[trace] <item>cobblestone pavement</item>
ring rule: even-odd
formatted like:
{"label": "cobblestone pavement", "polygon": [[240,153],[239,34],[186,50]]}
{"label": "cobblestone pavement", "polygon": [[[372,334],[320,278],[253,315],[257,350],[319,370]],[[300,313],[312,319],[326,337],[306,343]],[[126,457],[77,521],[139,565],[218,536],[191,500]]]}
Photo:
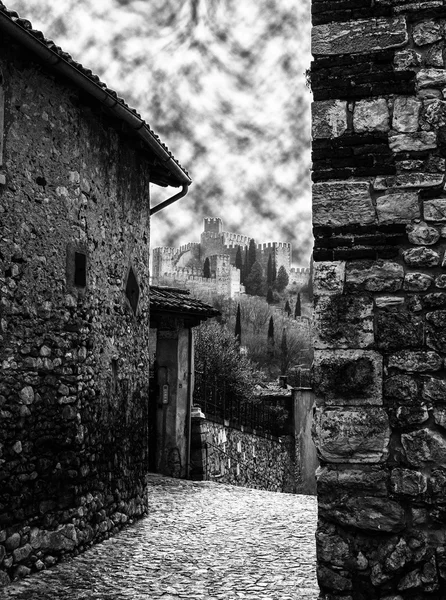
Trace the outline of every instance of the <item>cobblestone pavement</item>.
{"label": "cobblestone pavement", "polygon": [[318,594],[315,571],[315,551],[316,501],[314,497],[275,493],[208,482],[192,482],[150,475],[150,515],[106,541],[93,547],[81,555],[46,571],[12,584],[0,590],[0,600],[149,600],[161,598],[165,600],[189,599],[194,600],[317,600]]}

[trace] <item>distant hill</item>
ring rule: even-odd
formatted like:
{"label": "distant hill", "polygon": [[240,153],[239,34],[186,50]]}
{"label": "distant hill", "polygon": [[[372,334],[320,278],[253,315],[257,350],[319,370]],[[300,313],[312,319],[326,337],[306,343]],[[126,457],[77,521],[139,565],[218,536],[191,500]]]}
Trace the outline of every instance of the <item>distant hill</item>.
{"label": "distant hill", "polygon": [[[305,86],[304,72],[309,66],[309,0],[103,0],[12,0],[6,5],[30,20],[33,25],[97,74],[141,113],[191,175],[194,182],[187,197],[154,217],[152,224],[152,245],[177,245],[187,238],[198,237],[203,216],[222,213],[229,230],[249,229],[262,239],[290,239],[295,250],[294,261],[303,263],[310,253],[309,130],[309,104],[311,94]],[[171,192],[153,187],[153,203],[165,198]]]}

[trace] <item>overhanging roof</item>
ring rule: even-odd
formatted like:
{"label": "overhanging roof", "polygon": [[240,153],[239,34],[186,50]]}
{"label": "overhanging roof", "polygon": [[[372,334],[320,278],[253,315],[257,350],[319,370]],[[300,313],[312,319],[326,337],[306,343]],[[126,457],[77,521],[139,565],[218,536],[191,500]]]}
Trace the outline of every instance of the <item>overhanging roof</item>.
{"label": "overhanging roof", "polygon": [[199,320],[204,320],[221,315],[220,311],[196,298],[190,296],[190,291],[186,289],[181,289],[169,287],[155,286],[150,286],[150,310],[151,320],[157,316],[168,315],[186,317],[192,317]]}
{"label": "overhanging roof", "polygon": [[90,70],[74,60],[71,55],[64,51],[51,40],[47,39],[41,31],[33,29],[32,24],[26,19],[20,18],[17,12],[9,10],[0,0],[0,31],[5,33],[27,48],[50,69],[68,78],[74,85],[100,102],[105,111],[125,123],[136,138],[141,140],[144,148],[154,155],[155,159],[151,176],[153,183],[164,186],[170,185],[175,187],[191,185],[191,180],[187,172],[174,157],[167,147],[153,131],[136,110],[132,108]]}

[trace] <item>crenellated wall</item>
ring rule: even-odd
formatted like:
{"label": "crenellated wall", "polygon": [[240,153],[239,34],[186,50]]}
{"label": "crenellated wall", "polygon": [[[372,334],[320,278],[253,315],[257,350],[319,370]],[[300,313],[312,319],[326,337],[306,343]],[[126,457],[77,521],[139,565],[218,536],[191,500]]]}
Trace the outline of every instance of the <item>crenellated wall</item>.
{"label": "crenellated wall", "polygon": [[446,27],[446,3],[441,0],[406,2],[398,0],[313,1],[313,60],[311,79],[313,94],[313,184],[315,348],[314,380],[317,410],[315,426],[321,468],[318,474],[319,521],[317,535],[318,576],[322,598],[358,600],[444,599],[446,595],[446,229],[445,159],[446,155],[446,71],[444,67]]}

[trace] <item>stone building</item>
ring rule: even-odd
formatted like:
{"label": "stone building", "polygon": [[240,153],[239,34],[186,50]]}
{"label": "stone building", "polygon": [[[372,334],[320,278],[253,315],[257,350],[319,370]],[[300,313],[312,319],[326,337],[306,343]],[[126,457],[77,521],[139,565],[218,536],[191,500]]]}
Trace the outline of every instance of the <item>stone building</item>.
{"label": "stone building", "polygon": [[446,369],[446,255],[445,220],[446,98],[445,39],[446,5],[444,1],[408,2],[401,0],[373,0],[339,2],[313,0],[313,60],[311,79],[313,94],[313,219],[315,239],[314,257],[316,434],[321,467],[318,476],[319,521],[317,535],[318,576],[323,598],[358,600],[444,599],[446,595]]}
{"label": "stone building", "polygon": [[[152,252],[152,279],[153,283],[165,282],[182,283],[187,282],[188,287],[201,293],[206,292],[210,295],[221,294],[231,297],[244,293],[244,287],[241,283],[240,271],[236,266],[236,254],[240,247],[243,262],[251,240],[249,236],[224,231],[221,218],[205,218],[203,231],[200,238],[200,243],[190,242],[177,248],[165,247],[154,248]],[[290,279],[290,284],[302,286],[308,283],[309,277],[309,267],[291,267],[291,244],[286,242],[256,243],[256,257],[265,273],[270,256],[275,265],[277,272],[282,265],[286,270]],[[203,278],[203,269],[206,258],[210,259],[211,278]]]}
{"label": "stone building", "polygon": [[150,357],[149,328],[149,261],[150,213],[149,183],[183,188],[183,196],[191,180],[187,174],[139,115],[94,75],[0,2],[0,272],[1,302],[0,306],[2,375],[0,387],[0,584],[53,564],[67,553],[77,553],[146,511],[146,475],[149,460],[148,411]]}

